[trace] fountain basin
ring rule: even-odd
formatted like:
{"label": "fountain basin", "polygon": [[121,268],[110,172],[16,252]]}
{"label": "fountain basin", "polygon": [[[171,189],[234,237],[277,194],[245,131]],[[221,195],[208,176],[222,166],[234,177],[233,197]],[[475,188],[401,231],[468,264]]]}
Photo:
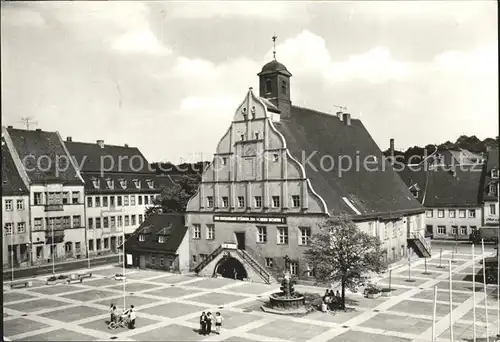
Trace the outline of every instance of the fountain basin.
{"label": "fountain basin", "polygon": [[308,312],[305,306],[305,296],[300,294],[296,294],[291,298],[286,298],[284,294],[280,292],[274,293],[269,296],[269,301],[268,305],[262,306],[262,310],[269,313],[282,314],[304,314]]}

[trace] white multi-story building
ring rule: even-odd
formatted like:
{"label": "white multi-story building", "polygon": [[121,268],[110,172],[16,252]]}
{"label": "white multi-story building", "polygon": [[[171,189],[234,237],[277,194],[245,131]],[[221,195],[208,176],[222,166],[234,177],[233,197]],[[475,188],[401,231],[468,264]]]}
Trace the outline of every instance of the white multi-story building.
{"label": "white multi-story building", "polygon": [[117,247],[121,244],[123,236],[126,238],[136,230],[144,220],[146,208],[153,204],[153,199],[161,193],[161,189],[155,180],[156,176],[149,168],[149,163],[137,148],[127,146],[105,145],[101,139],[95,143],[72,142],[72,137],[68,137],[65,142],[70,154],[79,166],[82,176],[85,181],[85,221],[88,228],[87,237],[90,255],[101,254],[117,251]]}
{"label": "white multi-story building", "polygon": [[33,264],[42,263],[52,260],[56,260],[79,257],[85,254],[85,223],[83,219],[84,215],[84,182],[76,166],[69,156],[68,152],[61,138],[57,132],[48,132],[37,129],[32,131],[17,129],[10,126],[2,129],[2,137],[9,151],[16,169],[24,185],[29,191],[29,197],[24,200],[28,214],[23,217],[26,221],[25,229],[26,233],[18,234],[14,242],[18,246],[21,256],[26,249]]}
{"label": "white multi-story building", "polygon": [[19,174],[9,151],[2,137],[2,218],[3,234],[2,238],[3,248],[3,264],[4,268],[21,266],[30,262],[30,254],[29,207],[29,192]]}
{"label": "white multi-story building", "polygon": [[499,162],[499,151],[497,147],[488,151],[487,162],[484,169],[484,175],[482,184],[483,200],[482,212],[483,214],[483,220],[481,223],[483,227],[498,228],[499,226]]}

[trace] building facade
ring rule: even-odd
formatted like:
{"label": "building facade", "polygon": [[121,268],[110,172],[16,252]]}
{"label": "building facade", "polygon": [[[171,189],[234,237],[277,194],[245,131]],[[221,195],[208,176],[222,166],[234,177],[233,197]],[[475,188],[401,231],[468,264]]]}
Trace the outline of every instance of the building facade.
{"label": "building facade", "polygon": [[148,216],[146,220],[140,226],[127,240],[125,244],[125,255],[127,255],[127,267],[134,267],[154,269],[175,272],[185,273],[189,271],[189,243],[184,214],[153,214]]}
{"label": "building facade", "polygon": [[2,136],[2,226],[4,227],[2,239],[3,249],[3,268],[25,266],[31,261],[30,248],[30,230],[29,207],[29,191],[18,172],[11,155]]}
{"label": "building facade", "polygon": [[483,201],[482,212],[483,219],[481,223],[484,228],[494,228],[498,229],[499,225],[499,158],[499,148],[494,149],[489,149],[487,156],[487,162],[486,162],[483,175],[482,186]]}
{"label": "building facade", "polygon": [[153,200],[161,193],[161,189],[156,181],[156,175],[149,168],[149,163],[136,147],[110,145],[104,144],[104,140],[99,140],[95,143],[73,142],[71,137],[67,137],[65,144],[71,156],[79,166],[83,178],[85,182],[85,221],[88,228],[87,235],[88,247],[90,256],[117,252],[118,248],[122,243],[123,238],[127,239],[144,221],[147,207],[153,204]]}
{"label": "building facade", "polygon": [[39,129],[32,131],[18,129],[2,127],[2,136],[9,151],[17,171],[29,192],[29,197],[26,205],[29,210],[26,230],[21,245],[27,243],[32,264],[42,264],[47,262],[72,258],[78,258],[85,254],[84,189],[84,182],[76,166],[71,159],[65,146],[58,132],[47,132]]}
{"label": "building facade", "polygon": [[398,173],[407,185],[415,198],[419,200],[426,209],[425,222],[427,236],[438,239],[468,240],[471,234],[481,227],[483,219],[482,198],[480,191],[483,165],[479,164],[458,165],[452,166],[439,163],[426,162],[418,165],[409,165]]}
{"label": "building facade", "polygon": [[[331,115],[291,105],[290,96],[290,73],[285,66],[274,60],[264,66],[259,75],[261,96],[256,96],[251,88],[236,111],[229,128],[218,144],[214,160],[204,172],[198,191],[188,202],[186,221],[189,228],[190,266],[199,274],[207,276],[218,275],[271,282],[284,268],[284,256],[290,256],[292,274],[302,278],[311,277],[312,267],[303,260],[303,253],[318,226],[328,215],[349,214],[362,230],[381,239],[389,261],[398,260],[406,255],[408,246],[417,238],[420,247],[428,242],[420,237],[423,233],[423,209],[398,176],[383,158],[381,152],[360,121],[352,118],[346,113]],[[344,169],[332,164],[332,160],[342,158],[355,160],[356,156],[370,160],[376,171],[358,167]],[[424,255],[430,255],[430,247],[418,251]]]}

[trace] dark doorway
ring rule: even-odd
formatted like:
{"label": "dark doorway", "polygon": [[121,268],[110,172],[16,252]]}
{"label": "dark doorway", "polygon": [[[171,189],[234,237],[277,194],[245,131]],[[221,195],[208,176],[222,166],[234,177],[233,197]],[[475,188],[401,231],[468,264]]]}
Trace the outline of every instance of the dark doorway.
{"label": "dark doorway", "polygon": [[221,274],[225,278],[235,279],[242,280],[248,277],[247,273],[242,263],[238,260],[230,256],[228,256],[220,260],[216,268],[216,273]]}
{"label": "dark doorway", "polygon": [[237,244],[237,248],[241,250],[245,250],[245,233],[243,232],[239,232],[235,233]]}

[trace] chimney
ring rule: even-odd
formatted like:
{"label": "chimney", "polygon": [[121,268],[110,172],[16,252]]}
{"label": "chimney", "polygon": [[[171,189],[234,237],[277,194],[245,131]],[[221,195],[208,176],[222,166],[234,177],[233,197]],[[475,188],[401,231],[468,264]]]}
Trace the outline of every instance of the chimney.
{"label": "chimney", "polygon": [[336,113],[336,114],[340,121],[341,119],[342,121],[342,114],[344,113],[340,111]]}
{"label": "chimney", "polygon": [[125,144],[124,147],[128,148],[130,146],[127,144]]}
{"label": "chimney", "polygon": [[351,125],[351,115],[348,113],[343,113],[343,117],[342,121],[344,122],[344,125],[349,126]]}
{"label": "chimney", "polygon": [[13,129],[13,127],[14,126],[10,125],[9,124],[8,129]]}
{"label": "chimney", "polygon": [[68,136],[66,140],[68,142],[72,142],[72,137],[70,136]]}
{"label": "chimney", "polygon": [[96,142],[102,149],[104,146],[104,140],[97,140]]}
{"label": "chimney", "polygon": [[394,138],[391,138],[390,141],[390,155],[393,160],[394,158]]}
{"label": "chimney", "polygon": [[38,128],[34,131],[39,132],[43,131],[39,128]]}

